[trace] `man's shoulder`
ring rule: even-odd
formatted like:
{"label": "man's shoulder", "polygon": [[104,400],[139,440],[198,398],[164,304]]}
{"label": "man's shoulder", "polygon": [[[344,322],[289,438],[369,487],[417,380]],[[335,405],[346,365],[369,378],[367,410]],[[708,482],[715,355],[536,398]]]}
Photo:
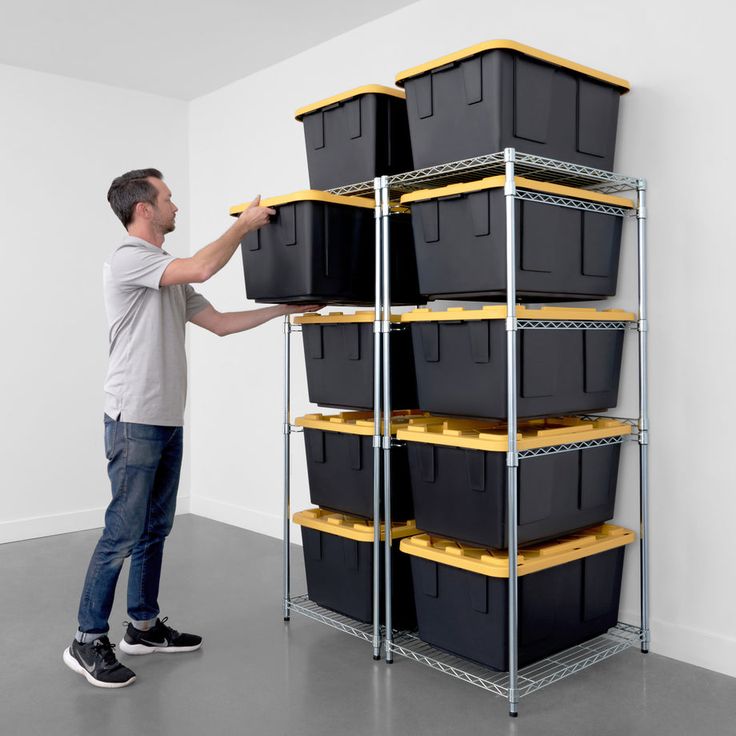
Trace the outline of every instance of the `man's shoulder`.
{"label": "man's shoulder", "polygon": [[108,264],[112,262],[115,257],[121,254],[129,253],[142,248],[146,247],[146,242],[136,238],[129,237],[126,238],[113,248],[108,257],[107,262]]}
{"label": "man's shoulder", "polygon": [[146,254],[170,256],[168,252],[142,239],[131,236],[125,239],[112,250],[109,255],[106,262],[109,266],[115,260],[126,260],[126,258],[146,257]]}

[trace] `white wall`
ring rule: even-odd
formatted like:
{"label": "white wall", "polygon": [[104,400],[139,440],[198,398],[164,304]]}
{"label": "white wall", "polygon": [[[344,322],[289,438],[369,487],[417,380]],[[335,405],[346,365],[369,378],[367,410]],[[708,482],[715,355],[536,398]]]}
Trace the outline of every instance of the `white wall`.
{"label": "white wall", "polygon": [[[697,13],[663,0],[638,3],[635,11],[587,0],[505,2],[484,0],[425,0],[192,102],[190,110],[190,159],[193,244],[199,246],[227,225],[226,208],[259,192],[269,196],[305,188],[308,182],[301,126],[291,118],[296,107],[365,83],[391,83],[397,71],[489,38],[513,38],[631,80],[634,89],[622,103],[616,170],[649,178],[650,190],[652,623],[654,651],[736,675],[732,533],[736,504],[731,456],[735,435],[730,423],[734,331],[722,324],[729,314],[735,261],[728,190],[734,160],[728,144],[734,117],[730,50],[731,7],[715,0],[698,3]],[[272,323],[258,331],[224,340],[198,334],[193,341],[193,511],[274,535],[280,535],[282,446],[280,428],[282,358],[280,325]],[[205,290],[220,309],[236,309],[245,306],[240,255]],[[616,520],[638,530],[635,447],[626,451]],[[300,437],[295,437],[293,511],[308,506]],[[637,608],[636,549],[628,555],[623,612],[634,621]],[[294,364],[294,415],[307,409],[301,359]],[[631,227],[625,239],[624,275],[635,275]],[[635,308],[637,299],[630,278],[616,302]],[[636,413],[636,385],[631,382],[622,402],[626,411]],[[636,339],[628,340],[627,373],[631,379]]]}
{"label": "white wall", "polygon": [[[188,249],[187,105],[181,101],[0,65],[0,163],[0,242],[3,278],[2,359],[0,363],[0,448],[0,542],[101,526],[110,494],[103,449],[103,385],[107,360],[107,335],[101,280],[103,261],[125,234],[105,199],[112,178],[132,168],[154,166],[163,170],[182,210],[177,231],[166,244],[169,251],[183,253]],[[184,473],[179,509],[186,510],[188,503],[188,471]]]}

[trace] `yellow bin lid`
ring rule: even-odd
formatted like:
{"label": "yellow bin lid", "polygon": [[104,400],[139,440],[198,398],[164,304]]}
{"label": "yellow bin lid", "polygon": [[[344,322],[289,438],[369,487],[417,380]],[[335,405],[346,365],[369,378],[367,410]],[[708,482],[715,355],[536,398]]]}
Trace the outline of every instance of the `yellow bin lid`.
{"label": "yellow bin lid", "polygon": [[[266,207],[276,207],[287,204],[305,201],[312,201],[371,209],[375,209],[375,200],[362,197],[337,195],[318,190],[303,190],[289,194],[262,199],[260,205]],[[229,214],[236,217],[249,207],[250,202],[230,206]]]}
{"label": "yellow bin lid", "polygon": [[[635,533],[617,525],[603,524],[536,545],[520,547],[517,559],[518,576],[522,576],[560,565],[629,544],[635,540]],[[469,545],[423,533],[401,540],[400,547],[401,551],[414,556],[494,578],[509,578],[508,550],[495,550]]]}
{"label": "yellow bin lid", "polygon": [[[332,415],[315,413],[296,418],[295,423],[299,426],[314,429],[366,436],[372,436],[374,431],[374,416],[372,411],[350,411]],[[410,421],[430,416],[418,410],[396,410],[391,413],[391,434],[395,435],[399,429],[406,426]],[[383,418],[380,425],[383,433]]]}
{"label": "yellow bin lid", "polygon": [[549,53],[512,40],[502,39],[485,41],[415,67],[400,72],[395,79],[397,85],[402,86],[407,79],[415,77],[443,66],[457,62],[485,52],[497,49],[510,50],[541,61],[579,73],[618,88],[623,93],[628,92],[631,87],[628,81]]}
{"label": "yellow bin lid", "polygon": [[[622,208],[633,209],[635,205],[633,201],[627,198],[595,192],[575,187],[533,180],[518,175],[515,179],[516,186],[521,189],[545,193],[570,198],[594,202]],[[453,184],[443,187],[419,190],[403,195],[400,200],[401,205],[408,205],[415,202],[425,201],[486,190],[503,188],[505,184],[505,176],[497,175],[470,182]]]}
{"label": "yellow bin lid", "polygon": [[[534,308],[519,305],[516,309],[517,319],[525,320],[564,321],[610,321],[615,322],[635,320],[635,314],[617,309],[608,309],[600,310],[595,308],[581,307],[567,307],[547,306]],[[435,311],[428,308],[417,308],[401,315],[401,322],[454,321],[485,320],[504,320],[507,315],[507,305],[486,305],[479,309],[474,308],[456,307]]]}
{"label": "yellow bin lid", "polygon": [[359,96],[369,94],[376,94],[392,96],[401,99],[405,99],[406,95],[404,91],[396,88],[373,84],[358,87],[332,96],[323,100],[300,107],[295,113],[295,119],[300,121],[304,116],[308,114],[329,106],[352,99]]}
{"label": "yellow bin lid", "polygon": [[[494,452],[508,452],[508,428],[505,422],[498,420],[487,420],[471,418],[449,418],[429,415],[410,419],[407,425],[398,430],[397,439],[406,441]],[[578,417],[548,417],[518,421],[517,444],[519,450],[534,449],[627,435],[631,434],[631,426],[617,420],[603,417],[592,420],[585,420]]]}
{"label": "yellow bin lid", "polygon": [[[339,312],[334,312],[326,314],[313,313],[307,314],[297,317],[293,320],[295,324],[342,324],[371,323],[375,321],[375,312],[371,310],[360,311],[350,314]],[[401,314],[391,314],[391,322],[400,322],[401,318]]]}
{"label": "yellow bin lid", "polygon": [[[294,513],[293,520],[296,524],[322,532],[361,542],[374,543],[374,526],[373,521],[337,512],[316,508]],[[409,521],[393,522],[391,526],[391,536],[393,540],[405,538],[418,533],[414,519]],[[380,523],[381,541],[385,541],[385,524]]]}

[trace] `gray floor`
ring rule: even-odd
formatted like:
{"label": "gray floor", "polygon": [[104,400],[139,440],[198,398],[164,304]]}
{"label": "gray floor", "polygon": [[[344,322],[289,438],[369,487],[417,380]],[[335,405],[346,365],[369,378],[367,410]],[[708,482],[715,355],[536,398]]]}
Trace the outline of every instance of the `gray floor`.
{"label": "gray floor", "polygon": [[[221,734],[296,735],[453,734],[511,734],[518,736],[736,735],[736,680],[652,654],[643,656],[633,649],[521,700],[521,717],[509,720],[503,700],[409,661],[398,659],[391,667],[372,661],[368,644],[298,616],[285,626],[280,613],[281,554],[278,541],[194,516],[181,516],[168,543],[161,599],[174,627],[204,634],[206,644],[194,654],[122,657],[139,675],[136,684],[119,691],[96,690],[62,664],[61,653],[75,629],[76,606],[83,575],[98,534],[96,530],[0,546],[0,628],[4,655],[0,667],[0,733],[4,736],[217,736]],[[114,642],[121,637],[125,596],[119,596],[111,621]],[[300,552],[295,549],[295,591],[303,591]]]}

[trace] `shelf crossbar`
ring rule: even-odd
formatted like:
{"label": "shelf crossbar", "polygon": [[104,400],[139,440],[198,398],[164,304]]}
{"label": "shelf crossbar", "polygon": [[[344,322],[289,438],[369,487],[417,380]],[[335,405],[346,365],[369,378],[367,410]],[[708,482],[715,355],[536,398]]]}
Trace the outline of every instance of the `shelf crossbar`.
{"label": "shelf crossbar", "polygon": [[626,441],[636,438],[630,434],[620,436],[590,440],[574,443],[518,451],[518,459],[544,456],[574,451],[608,446],[622,444]]}
{"label": "shelf crossbar", "polygon": [[572,198],[523,189],[519,186],[515,198],[519,200],[546,204],[583,211],[622,217],[634,217],[636,213],[633,209],[629,210],[624,208],[586,200]]}
{"label": "shelf crossbar", "polygon": [[594,330],[620,330],[629,329],[636,330],[637,326],[635,321],[605,321],[565,320],[563,321],[547,320],[517,319],[517,329],[550,330],[575,330],[579,329]]}
{"label": "shelf crossbar", "polygon": [[[604,634],[582,644],[573,647],[520,669],[518,673],[517,693],[519,697],[528,695],[632,647],[639,646],[641,639],[641,628],[620,621],[616,626]],[[509,689],[509,673],[497,671],[427,644],[421,640],[413,633],[402,632],[396,634],[390,646],[395,653],[488,691],[500,697],[507,698]]]}

